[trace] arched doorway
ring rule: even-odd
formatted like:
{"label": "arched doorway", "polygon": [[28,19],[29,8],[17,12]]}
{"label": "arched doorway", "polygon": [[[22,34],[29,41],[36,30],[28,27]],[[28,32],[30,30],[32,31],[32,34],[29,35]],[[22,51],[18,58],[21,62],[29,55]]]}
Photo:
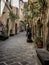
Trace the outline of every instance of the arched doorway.
{"label": "arched doorway", "polygon": [[9,19],[8,17],[6,26],[7,28],[7,34],[8,36],[9,28]]}
{"label": "arched doorway", "polygon": [[15,34],[17,34],[17,22],[15,25]]}

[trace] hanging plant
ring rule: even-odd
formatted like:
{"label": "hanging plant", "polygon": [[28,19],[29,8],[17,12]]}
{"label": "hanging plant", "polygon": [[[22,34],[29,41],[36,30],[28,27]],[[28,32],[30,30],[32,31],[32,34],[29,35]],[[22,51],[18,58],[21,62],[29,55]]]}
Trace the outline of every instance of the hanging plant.
{"label": "hanging plant", "polygon": [[41,30],[43,26],[43,23],[42,25],[40,18],[37,22],[37,26],[38,36],[41,36]]}
{"label": "hanging plant", "polygon": [[33,2],[30,4],[30,8],[31,12],[36,11],[40,8],[38,2],[36,1],[37,2]]}
{"label": "hanging plant", "polygon": [[16,18],[12,11],[10,11],[9,13],[9,17],[13,22]]}
{"label": "hanging plant", "polygon": [[48,6],[47,7],[47,3],[46,0],[38,0],[39,3],[41,7],[40,8],[41,11],[46,10]]}
{"label": "hanging plant", "polygon": [[13,21],[14,21],[20,17],[16,14],[16,16],[11,10],[9,13],[9,18]]}
{"label": "hanging plant", "polygon": [[31,2],[30,6],[30,10],[32,14],[32,18],[37,17],[39,17],[41,14],[42,13],[46,14],[45,13],[44,11],[47,9],[47,4],[46,0],[38,0],[34,2]]}
{"label": "hanging plant", "polygon": [[32,14],[32,19],[35,17],[39,17],[41,13],[39,10],[40,9],[40,5],[39,5],[38,1],[34,2],[31,2],[30,6],[30,10]]}
{"label": "hanging plant", "polygon": [[32,18],[37,17],[39,17],[41,13],[37,11],[32,13]]}

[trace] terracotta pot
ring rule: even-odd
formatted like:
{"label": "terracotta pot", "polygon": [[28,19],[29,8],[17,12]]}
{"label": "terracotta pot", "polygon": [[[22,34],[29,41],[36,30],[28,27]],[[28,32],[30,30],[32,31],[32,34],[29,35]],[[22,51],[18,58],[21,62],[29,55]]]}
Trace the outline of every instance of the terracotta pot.
{"label": "terracotta pot", "polygon": [[40,48],[44,47],[43,46],[43,43],[40,41],[37,42],[37,47]]}

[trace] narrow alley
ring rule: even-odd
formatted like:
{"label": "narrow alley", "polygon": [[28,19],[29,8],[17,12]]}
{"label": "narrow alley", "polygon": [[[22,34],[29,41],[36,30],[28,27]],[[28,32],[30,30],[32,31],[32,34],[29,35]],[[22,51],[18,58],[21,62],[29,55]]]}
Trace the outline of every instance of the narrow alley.
{"label": "narrow alley", "polygon": [[0,65],[49,65],[49,1],[47,0],[0,0]]}
{"label": "narrow alley", "polygon": [[26,33],[24,32],[21,33],[15,36],[9,38],[8,40],[0,42],[0,65],[39,65],[38,61],[37,63],[35,48],[34,47],[34,44],[32,43],[27,43],[26,40]]}

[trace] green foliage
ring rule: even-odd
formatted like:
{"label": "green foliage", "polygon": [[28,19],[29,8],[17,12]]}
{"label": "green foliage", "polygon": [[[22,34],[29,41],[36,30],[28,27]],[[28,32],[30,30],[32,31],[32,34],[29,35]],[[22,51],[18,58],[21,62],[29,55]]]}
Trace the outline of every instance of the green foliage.
{"label": "green foliage", "polygon": [[47,4],[46,0],[38,0],[34,2],[31,2],[30,6],[30,10],[32,14],[32,18],[37,17],[39,17],[41,14],[43,10],[44,12],[47,8]]}
{"label": "green foliage", "polygon": [[18,18],[19,20],[19,15],[18,14],[15,15],[17,20]]}
{"label": "green foliage", "polygon": [[32,18],[40,16],[40,14],[41,14],[39,10],[40,7],[37,0],[36,2],[32,2],[30,5],[30,9],[32,14]]}
{"label": "green foliage", "polygon": [[13,21],[14,21],[20,17],[16,14],[16,16],[11,10],[9,13],[9,18]]}
{"label": "green foliage", "polygon": [[43,38],[41,36],[41,30],[43,26],[43,25],[40,20],[40,18],[37,23],[37,28],[38,34],[35,39],[35,43],[39,42],[38,41],[42,42],[43,40]]}
{"label": "green foliage", "polygon": [[41,30],[43,26],[43,23],[42,25],[40,18],[37,22],[37,27],[38,35],[41,36]]}
{"label": "green foliage", "polygon": [[16,17],[15,16],[13,13],[13,12],[10,11],[9,14],[9,16],[11,20],[15,20]]}
{"label": "green foliage", "polygon": [[40,10],[46,10],[47,8],[47,4],[46,0],[38,0],[39,3],[41,7]]}
{"label": "green foliage", "polygon": [[25,25],[28,24],[28,20],[24,20],[24,23]]}
{"label": "green foliage", "polygon": [[38,12],[33,12],[32,15],[32,19],[35,17],[39,17],[40,16],[40,12],[36,11]]}
{"label": "green foliage", "polygon": [[30,9],[32,12],[39,9],[39,5],[37,0],[36,2],[32,2],[30,5]]}
{"label": "green foliage", "polygon": [[37,28],[41,28],[40,29],[44,26],[43,25],[40,20],[40,18],[37,23]]}
{"label": "green foliage", "polygon": [[33,41],[36,43],[40,41],[41,43],[43,40],[44,39],[40,36],[36,36],[35,40]]}

